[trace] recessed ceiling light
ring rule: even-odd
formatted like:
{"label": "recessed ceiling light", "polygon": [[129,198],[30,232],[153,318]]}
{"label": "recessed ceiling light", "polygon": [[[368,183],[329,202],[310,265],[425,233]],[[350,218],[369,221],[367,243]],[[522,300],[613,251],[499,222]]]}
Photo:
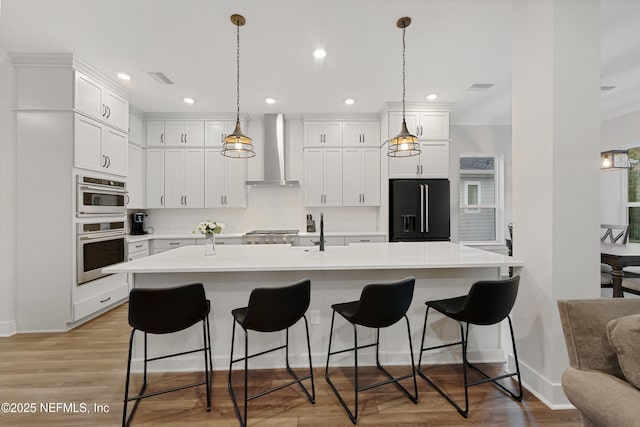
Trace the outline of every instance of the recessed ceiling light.
{"label": "recessed ceiling light", "polygon": [[316,48],[313,53],[313,56],[318,59],[322,59],[322,58],[326,57],[326,50],[323,48]]}
{"label": "recessed ceiling light", "polygon": [[117,77],[121,79],[122,80],[128,81],[132,78],[131,77],[129,74],[123,72],[119,72],[118,74],[117,72]]}
{"label": "recessed ceiling light", "polygon": [[265,102],[268,104],[275,104],[276,102],[276,100],[274,98],[268,97],[269,98],[265,98]]}
{"label": "recessed ceiling light", "polygon": [[195,102],[193,98],[189,97],[186,97],[182,100],[187,104],[194,104],[194,102]]}
{"label": "recessed ceiling light", "polygon": [[345,104],[348,105],[353,105],[355,101],[353,98],[346,98],[344,101]]}
{"label": "recessed ceiling light", "polygon": [[426,96],[427,101],[428,100],[434,100],[438,98],[438,94],[436,93],[431,93]]}

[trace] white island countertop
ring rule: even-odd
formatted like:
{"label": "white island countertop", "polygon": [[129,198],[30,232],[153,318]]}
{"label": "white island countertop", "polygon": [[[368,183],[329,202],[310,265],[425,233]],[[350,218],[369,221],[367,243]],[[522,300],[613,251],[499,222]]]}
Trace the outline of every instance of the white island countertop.
{"label": "white island countertop", "polygon": [[304,247],[284,245],[221,245],[216,248],[216,256],[204,256],[204,246],[186,246],[129,262],[115,265],[102,269],[106,273],[160,273],[207,272],[273,271],[365,270],[416,269],[499,267],[521,267],[524,263],[511,257],[449,242],[396,242],[392,243],[357,243],[346,246],[327,246],[324,252],[320,252],[318,247]]}

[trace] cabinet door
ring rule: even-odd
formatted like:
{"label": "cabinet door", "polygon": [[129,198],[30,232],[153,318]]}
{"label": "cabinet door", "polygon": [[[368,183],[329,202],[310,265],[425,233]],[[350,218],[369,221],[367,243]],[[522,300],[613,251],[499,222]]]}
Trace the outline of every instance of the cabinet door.
{"label": "cabinet door", "polygon": [[164,136],[164,121],[147,121],[147,134],[146,136],[147,146],[152,147],[163,147],[165,139]]}
{"label": "cabinet door", "polygon": [[362,204],[368,206],[380,206],[380,182],[381,178],[380,165],[380,148],[367,148],[362,150],[363,158],[362,190],[363,194]]}
{"label": "cabinet door", "polygon": [[128,141],[134,143],[140,146],[144,146],[146,145],[143,137],[142,120],[136,116],[129,114],[129,136]]}
{"label": "cabinet door", "polygon": [[102,142],[103,134],[102,125],[96,121],[76,113],[75,118],[74,153],[74,163],[75,167],[101,171],[107,162],[102,152]]}
{"label": "cabinet door", "polygon": [[359,148],[343,148],[343,206],[358,206],[362,204],[363,190],[362,192],[363,184],[363,150]]}
{"label": "cabinet door", "polygon": [[343,122],[343,146],[358,146],[363,143],[362,138],[363,140],[362,123],[360,122]]}
{"label": "cabinet door", "polygon": [[112,174],[126,176],[127,174],[127,157],[128,151],[127,138],[126,134],[108,126],[103,126],[104,132],[102,149],[102,153],[106,158],[105,172]]}
{"label": "cabinet door", "polygon": [[[221,149],[205,149],[205,207],[223,207],[225,184],[225,178],[224,163],[225,157],[221,155]],[[236,158],[232,160],[238,161]]]}
{"label": "cabinet door", "polygon": [[304,122],[304,144],[307,146],[318,146],[322,144],[324,140],[323,122]]}
{"label": "cabinet door", "polygon": [[413,156],[409,157],[388,157],[388,170],[389,178],[415,178],[419,177],[419,166],[420,156]]}
{"label": "cabinet door", "polygon": [[185,207],[193,208],[204,207],[204,149],[186,149],[184,154],[185,164],[184,169],[185,173],[184,184],[184,194],[185,198],[184,203]]}
{"label": "cabinet door", "polygon": [[205,143],[207,147],[221,147],[223,143],[223,136],[225,127],[224,122],[220,121],[205,121]]}
{"label": "cabinet door", "polygon": [[362,122],[363,145],[370,146],[380,147],[381,143],[381,139],[380,122]]}
{"label": "cabinet door", "polygon": [[160,208],[164,207],[164,149],[146,149],[146,208]]}
{"label": "cabinet door", "polygon": [[165,140],[164,138],[165,146],[184,146],[184,121],[165,121],[164,124]]}
{"label": "cabinet door", "polygon": [[184,145],[191,147],[200,147],[204,146],[204,121],[186,121],[184,125],[184,130],[185,136],[184,141]]}
{"label": "cabinet door", "polygon": [[342,122],[323,122],[324,132],[324,145],[329,146],[342,146]]}
{"label": "cabinet door", "polygon": [[421,163],[421,178],[449,178],[449,141],[437,141],[439,142],[422,143],[420,159]]}
{"label": "cabinet door", "polygon": [[226,158],[219,154],[224,160],[225,189],[224,198],[224,207],[246,207],[247,201],[247,189],[246,185],[247,175],[247,160],[243,159],[238,159]]}
{"label": "cabinet door", "polygon": [[325,195],[324,206],[342,206],[342,148],[333,148],[331,149],[324,149],[324,193]]}
{"label": "cabinet door", "polygon": [[105,118],[108,123],[126,132],[129,132],[129,104],[127,99],[116,93],[108,89],[105,89],[105,101],[106,109]]}
{"label": "cabinet door", "polygon": [[304,150],[304,190],[305,206],[323,206],[324,197],[323,178],[324,174],[323,161],[323,149],[317,148],[312,149],[310,148]]}
{"label": "cabinet door", "polygon": [[128,163],[127,184],[128,198],[127,209],[140,209],[145,207],[143,195],[144,167],[144,150],[140,147],[130,143],[128,146]]}
{"label": "cabinet door", "polygon": [[435,140],[440,141],[449,139],[449,112],[424,112],[420,114],[420,132],[419,139],[424,140]]}
{"label": "cabinet door", "polygon": [[106,111],[102,98],[103,88],[100,84],[91,78],[77,71],[75,73],[75,99],[74,105],[75,109],[97,119],[104,120],[104,115]]}
{"label": "cabinet door", "polygon": [[179,149],[167,149],[165,152],[165,208],[179,208],[184,207],[185,170],[185,150]]}
{"label": "cabinet door", "polygon": [[[389,132],[388,136],[390,139],[394,137],[400,133],[402,124],[403,116],[401,112],[389,112]],[[419,133],[418,120],[418,113],[412,112],[407,112],[405,115],[406,122],[408,131],[417,137]]]}

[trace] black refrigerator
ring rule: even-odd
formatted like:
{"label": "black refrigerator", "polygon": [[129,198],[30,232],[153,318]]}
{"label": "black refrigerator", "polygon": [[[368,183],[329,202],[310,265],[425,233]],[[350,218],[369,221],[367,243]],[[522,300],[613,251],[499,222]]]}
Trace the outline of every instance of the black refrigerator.
{"label": "black refrigerator", "polygon": [[450,241],[450,184],[448,179],[391,179],[389,183],[389,225],[390,241]]}

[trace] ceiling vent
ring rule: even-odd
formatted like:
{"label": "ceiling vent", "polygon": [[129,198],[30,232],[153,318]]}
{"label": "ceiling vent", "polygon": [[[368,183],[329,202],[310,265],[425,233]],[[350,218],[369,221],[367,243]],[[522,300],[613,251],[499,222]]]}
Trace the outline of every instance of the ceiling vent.
{"label": "ceiling vent", "polygon": [[152,71],[148,71],[146,72],[156,83],[164,85],[171,85],[175,83],[164,74],[165,73]]}
{"label": "ceiling vent", "polygon": [[494,86],[494,84],[488,83],[474,83],[466,90],[469,91],[476,91],[480,92],[485,91],[489,89]]}
{"label": "ceiling vent", "polygon": [[616,88],[616,86],[601,86],[600,88],[601,92],[607,92],[612,90]]}

